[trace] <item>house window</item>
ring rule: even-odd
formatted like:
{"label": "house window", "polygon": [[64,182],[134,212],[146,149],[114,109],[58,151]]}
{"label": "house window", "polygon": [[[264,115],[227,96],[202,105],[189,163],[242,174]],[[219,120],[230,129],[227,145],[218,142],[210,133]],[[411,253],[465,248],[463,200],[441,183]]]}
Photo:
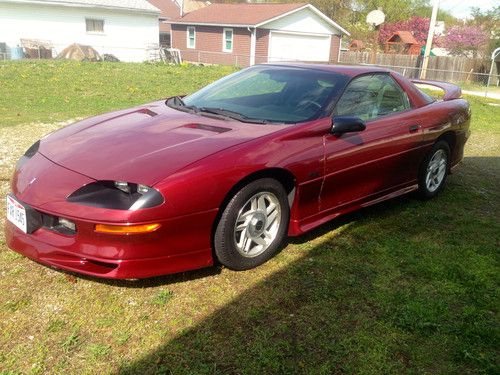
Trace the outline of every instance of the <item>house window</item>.
{"label": "house window", "polygon": [[226,52],[232,52],[233,50],[233,29],[229,29],[225,28],[223,30],[223,51]]}
{"label": "house window", "polygon": [[86,19],[86,31],[88,32],[99,33],[103,33],[104,31],[104,20],[94,19]]}
{"label": "house window", "polygon": [[189,48],[194,49],[196,44],[196,34],[195,27],[190,26],[188,27],[187,28],[187,48]]}
{"label": "house window", "polygon": [[161,32],[159,36],[159,38],[160,46],[163,47],[167,48],[171,47],[171,37],[170,33],[163,33]]}

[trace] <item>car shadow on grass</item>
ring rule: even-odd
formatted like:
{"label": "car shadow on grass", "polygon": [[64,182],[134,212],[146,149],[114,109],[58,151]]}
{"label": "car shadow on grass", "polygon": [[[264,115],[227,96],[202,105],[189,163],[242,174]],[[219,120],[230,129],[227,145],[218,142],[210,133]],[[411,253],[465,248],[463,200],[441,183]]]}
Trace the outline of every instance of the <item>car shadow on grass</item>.
{"label": "car shadow on grass", "polygon": [[[261,374],[406,373],[421,372],[438,373],[491,372],[495,370],[496,344],[494,305],[495,299],[495,268],[478,269],[474,266],[482,256],[494,256],[496,244],[495,228],[479,223],[471,228],[463,226],[464,218],[453,216],[450,212],[490,204],[479,196],[470,200],[456,200],[467,193],[467,188],[452,180],[450,185],[438,199],[424,203],[406,195],[335,220],[301,237],[290,239],[287,251],[300,250],[305,255],[241,294],[237,298],[196,325],[135,361],[123,363],[117,372],[121,374]],[[478,219],[471,213],[470,224]],[[282,254],[270,262],[279,262]]]}
{"label": "car shadow on grass", "polygon": [[[75,281],[81,279],[117,287],[138,288],[150,288],[194,280],[217,275],[221,273],[223,266],[217,264],[210,267],[168,275],[154,277],[142,279],[108,279],[95,277],[58,269],[53,269],[56,271],[66,275],[68,279]],[[379,210],[384,210],[394,206],[398,206],[408,200],[408,197],[398,197],[398,198],[378,204],[378,205],[344,215],[300,236],[287,238],[280,251],[286,251],[287,246],[291,244],[297,245],[306,243],[315,238],[320,237],[327,233],[335,230],[362,217],[365,212],[376,212]]]}
{"label": "car shadow on grass", "polygon": [[54,270],[63,274],[69,279],[75,282],[79,279],[81,279],[116,287],[135,288],[150,288],[183,282],[185,282],[217,275],[221,273],[222,267],[217,265],[215,266],[173,274],[147,278],[143,279],[112,279],[98,278],[81,274],[74,273],[70,271],[55,269]]}

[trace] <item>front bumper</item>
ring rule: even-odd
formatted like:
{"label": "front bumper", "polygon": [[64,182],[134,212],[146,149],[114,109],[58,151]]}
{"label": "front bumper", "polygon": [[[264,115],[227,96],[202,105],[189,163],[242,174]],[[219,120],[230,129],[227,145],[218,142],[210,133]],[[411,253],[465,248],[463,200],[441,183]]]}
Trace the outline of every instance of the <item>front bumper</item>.
{"label": "front bumper", "polygon": [[[97,277],[129,279],[150,277],[194,269],[212,265],[211,236],[212,226],[217,213],[217,209],[175,217],[173,209],[166,203],[155,207],[133,211],[110,209],[87,206],[67,201],[68,195],[85,185],[95,181],[91,178],[56,164],[38,152],[26,162],[17,167],[12,180],[11,188],[13,197],[35,216],[63,218],[72,221],[76,226],[76,232],[66,233],[56,230],[44,221],[34,220],[39,224],[25,233],[6,220],[5,231],[7,245],[12,249],[40,263],[62,269]],[[160,223],[161,227],[154,232],[130,235],[121,235],[95,232],[95,224],[115,225],[144,224]]]}
{"label": "front bumper", "polygon": [[[63,233],[47,225],[40,225],[26,234],[7,220],[5,230],[7,244],[10,248],[36,261],[54,267],[97,277],[129,279],[149,277],[184,271],[212,265],[211,236],[213,222],[217,214],[217,209],[175,217],[173,208],[166,203],[155,207],[133,211],[110,209],[87,206],[66,201],[68,196],[79,188],[96,180],[54,163],[37,152],[28,162],[18,166],[14,174],[11,186],[12,196],[30,212],[44,216],[52,216],[72,221],[76,226],[76,233]],[[136,225],[158,223],[162,225],[155,232],[130,235],[101,233],[95,231],[95,224],[116,225]]]}
{"label": "front bumper", "polygon": [[162,221],[160,229],[152,233],[136,235],[119,235],[94,233],[94,223],[75,218],[69,218],[76,223],[77,233],[72,235],[61,233],[42,226],[30,234],[26,234],[7,221],[5,227],[5,233],[8,247],[33,260],[52,267],[97,277],[123,279],[143,278],[180,272],[209,266],[213,264],[211,249],[206,239],[211,237],[199,225],[198,230],[193,230],[193,223],[206,223],[205,228],[210,228],[217,212],[206,212]]}

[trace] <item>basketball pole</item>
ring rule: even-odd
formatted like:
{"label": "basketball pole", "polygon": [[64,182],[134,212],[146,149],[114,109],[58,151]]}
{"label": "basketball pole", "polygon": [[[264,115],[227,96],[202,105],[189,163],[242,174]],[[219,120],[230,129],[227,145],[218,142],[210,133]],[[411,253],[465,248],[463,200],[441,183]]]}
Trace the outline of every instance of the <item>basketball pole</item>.
{"label": "basketball pole", "polygon": [[427,69],[429,60],[430,52],[431,51],[435,28],[439,6],[439,0],[434,0],[431,18],[429,28],[424,55],[420,77],[421,80],[426,78]]}

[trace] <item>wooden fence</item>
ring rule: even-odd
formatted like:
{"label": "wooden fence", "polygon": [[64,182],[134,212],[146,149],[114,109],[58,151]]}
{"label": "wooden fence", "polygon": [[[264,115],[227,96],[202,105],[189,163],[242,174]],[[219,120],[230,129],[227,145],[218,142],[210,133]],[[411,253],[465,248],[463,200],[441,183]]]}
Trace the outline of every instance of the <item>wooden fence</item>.
{"label": "wooden fence", "polygon": [[[486,84],[488,72],[490,67],[490,62],[485,60],[454,56],[430,56],[426,78],[432,80],[459,82],[476,82]],[[375,65],[389,67],[397,71],[410,78],[418,78],[420,74],[423,56],[379,53],[376,56],[376,61]],[[340,53],[339,62],[349,64],[370,64],[371,52],[358,52],[344,51]]]}

